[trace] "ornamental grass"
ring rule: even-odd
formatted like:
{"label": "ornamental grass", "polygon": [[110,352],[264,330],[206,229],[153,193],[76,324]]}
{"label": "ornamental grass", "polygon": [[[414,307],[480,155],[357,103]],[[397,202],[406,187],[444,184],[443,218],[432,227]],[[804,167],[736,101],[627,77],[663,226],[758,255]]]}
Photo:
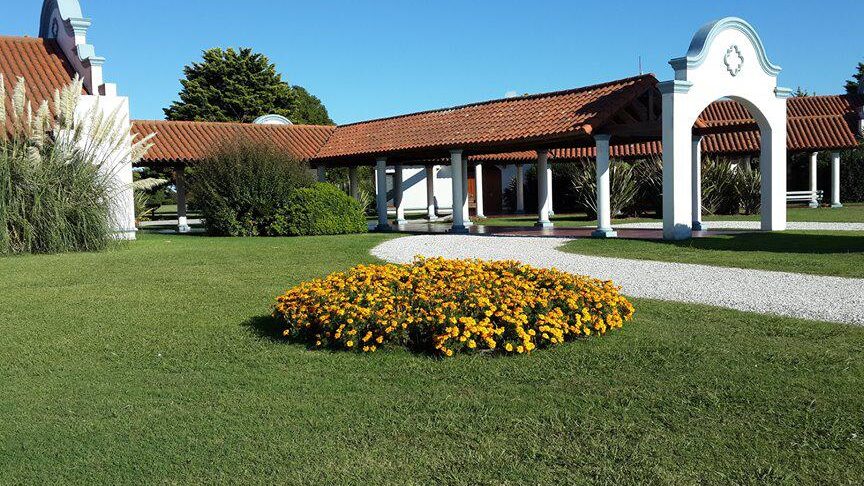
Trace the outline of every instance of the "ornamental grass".
{"label": "ornamental grass", "polygon": [[528,354],[536,350],[591,336],[600,336],[632,319],[634,308],[613,283],[550,269],[539,269],[512,261],[455,260],[416,258],[412,264],[360,265],[350,270],[300,284],[279,297],[272,311],[286,337],[322,349],[374,352],[386,346],[403,346],[412,350],[450,357],[457,353],[490,352],[509,354]]}

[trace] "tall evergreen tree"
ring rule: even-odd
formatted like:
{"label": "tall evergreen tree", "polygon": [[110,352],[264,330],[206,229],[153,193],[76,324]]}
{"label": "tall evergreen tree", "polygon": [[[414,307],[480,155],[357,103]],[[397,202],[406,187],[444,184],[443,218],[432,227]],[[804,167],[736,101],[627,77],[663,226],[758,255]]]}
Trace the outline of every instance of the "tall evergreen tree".
{"label": "tall evergreen tree", "polygon": [[263,54],[254,52],[250,48],[232,49],[213,48],[205,51],[201,62],[196,62],[184,68],[185,79],[181,80],[182,88],[178,100],[164,110],[167,120],[210,121],[226,122],[231,121],[248,123],[265,114],[276,114],[284,116],[296,123],[321,123],[332,124],[325,108],[319,100],[300,87],[293,87],[284,81],[273,63]]}
{"label": "tall evergreen tree", "polygon": [[853,94],[859,91],[860,87],[864,86],[864,63],[858,63],[857,68],[857,72],[853,75],[853,79],[847,80],[845,87],[848,94]]}

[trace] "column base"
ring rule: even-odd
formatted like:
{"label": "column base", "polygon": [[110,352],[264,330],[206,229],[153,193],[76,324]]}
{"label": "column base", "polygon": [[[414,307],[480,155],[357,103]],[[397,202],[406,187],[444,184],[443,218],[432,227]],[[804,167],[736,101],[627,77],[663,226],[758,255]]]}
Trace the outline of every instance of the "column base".
{"label": "column base", "polygon": [[818,202],[814,201],[812,201],[807,205],[811,208],[818,208],[819,206]]}
{"label": "column base", "polygon": [[832,203],[831,206],[831,208],[843,208],[843,205],[840,203]]}
{"label": "column base", "polygon": [[396,226],[403,225],[407,224],[407,220],[403,219],[397,219],[395,222]]}
{"label": "column base", "polygon": [[177,229],[177,233],[182,234],[190,233],[191,231],[191,227],[187,225],[179,225]]}
{"label": "column base", "polygon": [[618,235],[617,232],[610,228],[599,228],[593,232],[592,232],[591,236],[594,238],[617,238]]}
{"label": "column base", "polygon": [[392,227],[388,224],[378,224],[375,229],[376,232],[388,232],[392,231]]}
{"label": "column base", "polygon": [[708,231],[708,227],[707,225],[700,221],[693,221],[692,224],[692,230],[695,231]]}
{"label": "column base", "polygon": [[535,228],[539,228],[544,229],[551,228],[555,227],[553,223],[548,221],[544,222],[537,221],[534,225]]}
{"label": "column base", "polygon": [[469,231],[467,227],[463,226],[451,226],[451,227],[448,231],[449,234],[469,234]]}

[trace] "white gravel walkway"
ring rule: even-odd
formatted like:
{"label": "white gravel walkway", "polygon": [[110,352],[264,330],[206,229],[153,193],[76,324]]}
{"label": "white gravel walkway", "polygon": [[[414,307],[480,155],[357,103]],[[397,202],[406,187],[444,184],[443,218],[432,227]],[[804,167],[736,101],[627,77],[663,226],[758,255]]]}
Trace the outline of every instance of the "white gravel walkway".
{"label": "white gravel walkway", "polygon": [[[788,222],[786,228],[790,230],[813,231],[864,231],[864,223],[845,223],[823,222]],[[760,230],[760,222],[756,221],[706,221],[704,224],[710,229],[727,229]],[[616,228],[645,229],[662,229],[663,225],[662,222],[645,222],[641,223],[627,223],[615,225]]]}
{"label": "white gravel walkway", "polygon": [[706,304],[747,311],[827,321],[864,325],[864,279],[857,279],[731,268],[577,255],[560,251],[558,247],[571,240],[557,238],[505,237],[454,235],[422,235],[394,239],[383,243],[370,251],[374,256],[390,262],[409,262],[417,255],[454,258],[510,259],[541,267],[553,267],[566,271],[612,281],[623,287],[623,292],[628,296]]}

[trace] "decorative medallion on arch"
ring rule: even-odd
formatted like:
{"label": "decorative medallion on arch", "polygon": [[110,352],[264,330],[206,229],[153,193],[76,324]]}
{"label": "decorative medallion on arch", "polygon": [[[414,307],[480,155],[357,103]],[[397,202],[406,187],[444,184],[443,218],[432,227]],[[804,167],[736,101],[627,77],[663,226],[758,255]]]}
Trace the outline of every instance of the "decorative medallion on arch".
{"label": "decorative medallion on arch", "polygon": [[762,229],[774,231],[786,229],[785,201],[786,185],[786,100],[791,90],[778,87],[777,78],[782,68],[770,61],[763,43],[753,26],[740,18],[730,17],[706,24],[694,35],[686,55],[669,61],[675,72],[675,79],[658,84],[663,99],[664,195],[664,237],[668,239],[685,239],[691,236],[694,218],[693,209],[694,192],[692,177],[699,169],[693,167],[694,153],[694,137],[703,133],[706,127],[700,125],[699,115],[713,102],[724,99],[735,100],[747,109],[755,120],[761,133],[761,147],[760,168],[762,175]]}
{"label": "decorative medallion on arch", "polygon": [[733,45],[727,50],[724,62],[729,72],[733,77],[738,75],[742,68],[744,63],[744,60],[737,45]]}

